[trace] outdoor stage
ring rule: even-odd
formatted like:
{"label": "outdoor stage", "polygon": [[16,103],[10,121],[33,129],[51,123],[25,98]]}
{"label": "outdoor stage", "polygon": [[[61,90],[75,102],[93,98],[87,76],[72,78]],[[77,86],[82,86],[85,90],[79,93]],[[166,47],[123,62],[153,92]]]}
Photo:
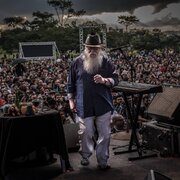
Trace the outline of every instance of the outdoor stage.
{"label": "outdoor stage", "polygon": [[[40,167],[33,167],[35,168],[29,167],[24,168],[16,167],[6,178],[6,180],[11,180],[9,179],[18,180],[25,180],[23,179],[30,180],[57,180],[61,179],[78,180],[96,180],[94,179],[103,180],[107,179],[120,180],[144,180],[145,177],[149,172],[152,169],[165,175],[175,180],[179,180],[180,174],[179,168],[180,166],[180,162],[179,157],[158,157],[143,159],[135,161],[128,161],[128,157],[133,153],[117,155],[114,155],[114,151],[112,148],[122,145],[128,144],[128,141],[126,141],[111,139],[109,164],[110,164],[112,168],[105,172],[103,172],[97,169],[97,164],[96,159],[94,154],[90,159],[90,165],[85,167],[80,165],[80,157],[79,152],[69,153],[70,162],[74,169],[74,172],[69,172],[62,174],[60,171],[59,164],[58,160],[56,163],[46,166]],[[132,154],[137,154],[137,151]]]}

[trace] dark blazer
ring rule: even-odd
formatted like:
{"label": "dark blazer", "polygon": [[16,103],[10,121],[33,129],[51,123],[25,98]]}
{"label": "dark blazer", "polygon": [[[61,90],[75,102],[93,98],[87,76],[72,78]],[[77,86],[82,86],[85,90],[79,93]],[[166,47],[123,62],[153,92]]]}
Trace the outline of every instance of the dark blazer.
{"label": "dark blazer", "polygon": [[[67,86],[67,93],[72,93],[75,95],[76,99],[76,103],[77,115],[82,118],[84,118],[94,116],[99,116],[104,114],[109,111],[113,111],[113,106],[112,99],[111,88],[103,84],[95,84],[93,78],[95,74],[89,74],[84,70],[83,66],[83,62],[82,55],[81,55],[74,60],[71,65],[69,72]],[[115,72],[115,68],[113,64],[107,59],[103,58],[102,68],[101,66],[96,74],[100,74],[102,77],[107,78],[113,78],[115,83],[114,82],[114,86],[118,84],[118,76]]]}

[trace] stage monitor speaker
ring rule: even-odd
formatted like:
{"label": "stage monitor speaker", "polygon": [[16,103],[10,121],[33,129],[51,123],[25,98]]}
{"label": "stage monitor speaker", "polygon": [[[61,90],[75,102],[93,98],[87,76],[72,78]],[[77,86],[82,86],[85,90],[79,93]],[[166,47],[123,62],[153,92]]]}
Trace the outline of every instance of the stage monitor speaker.
{"label": "stage monitor speaker", "polygon": [[66,141],[66,145],[69,152],[71,152],[78,151],[80,146],[79,143],[79,134],[78,136],[79,124],[77,123],[72,123],[68,124],[64,124],[63,126],[64,128],[65,137]]}
{"label": "stage monitor speaker", "polygon": [[180,119],[178,123],[178,119],[180,116],[180,88],[176,87],[171,88],[169,87],[164,87],[162,93],[158,93],[154,98],[150,105],[149,106],[147,112],[151,117],[158,121],[161,120],[165,121],[165,123],[171,123],[170,121],[172,120],[176,125],[180,124]]}
{"label": "stage monitor speaker", "polygon": [[144,180],[172,180],[172,179],[160,173],[153,170],[150,170],[150,171],[147,176],[146,176]]}

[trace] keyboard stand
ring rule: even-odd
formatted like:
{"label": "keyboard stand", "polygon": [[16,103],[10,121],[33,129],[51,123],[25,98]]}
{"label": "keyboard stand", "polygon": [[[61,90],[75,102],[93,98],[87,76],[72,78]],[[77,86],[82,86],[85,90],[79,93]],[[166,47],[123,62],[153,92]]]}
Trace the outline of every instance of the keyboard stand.
{"label": "keyboard stand", "polygon": [[[131,161],[135,160],[147,158],[153,157],[157,157],[157,153],[146,155],[148,154],[143,154],[146,153],[146,149],[145,151],[144,148],[140,143],[137,134],[137,124],[140,108],[143,95],[143,93],[141,93],[137,94],[138,98],[137,107],[136,104],[134,101],[134,94],[130,94],[125,92],[123,92],[123,96],[126,104],[127,109],[130,122],[131,128],[132,128],[131,135],[129,143],[128,150],[118,152],[114,152],[114,155],[122,154],[125,153],[138,152],[138,156],[136,157],[130,157],[127,159]],[[128,96],[131,96],[131,102],[129,101],[128,100]],[[133,149],[133,145],[137,146],[136,147],[136,149]]]}

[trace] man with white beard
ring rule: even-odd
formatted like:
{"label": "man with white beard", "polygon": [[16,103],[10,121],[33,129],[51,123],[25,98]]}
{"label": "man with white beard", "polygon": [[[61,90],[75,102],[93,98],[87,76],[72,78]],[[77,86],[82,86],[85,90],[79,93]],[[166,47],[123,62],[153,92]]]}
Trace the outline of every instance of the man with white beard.
{"label": "man with white beard", "polygon": [[[80,142],[81,146],[80,153],[82,157],[81,161],[81,165],[86,166],[89,164],[89,159],[95,149],[98,166],[101,170],[106,170],[110,168],[109,164],[108,166],[109,153],[110,135],[111,129],[110,125],[111,115],[113,111],[113,107],[111,91],[111,87],[112,87],[118,84],[118,75],[116,74],[114,65],[107,59],[106,53],[102,50],[102,46],[100,36],[97,34],[93,33],[88,35],[84,45],[85,45],[85,49],[83,53],[72,62],[69,72],[67,86],[67,90],[70,108],[73,112],[77,113],[80,128],[79,133],[81,140]],[[95,129],[96,129],[98,135],[95,139]]]}

